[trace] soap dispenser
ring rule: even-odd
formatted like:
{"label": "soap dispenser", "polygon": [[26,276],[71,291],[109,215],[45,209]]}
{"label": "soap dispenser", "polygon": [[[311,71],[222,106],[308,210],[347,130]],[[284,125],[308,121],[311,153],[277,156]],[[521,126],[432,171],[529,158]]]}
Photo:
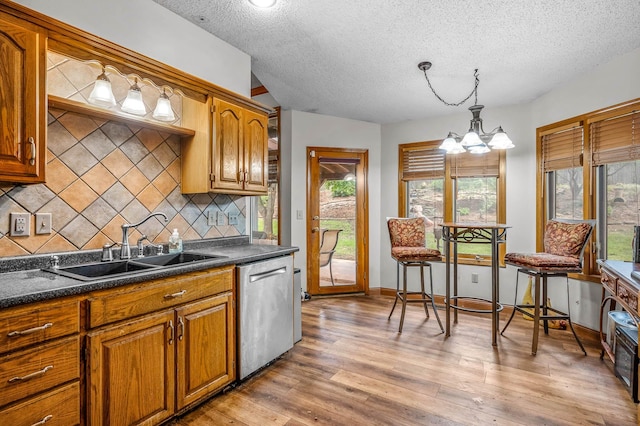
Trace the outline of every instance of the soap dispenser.
{"label": "soap dispenser", "polygon": [[174,229],[173,232],[169,238],[168,245],[169,254],[170,253],[178,253],[182,252],[182,240],[179,234],[177,229]]}

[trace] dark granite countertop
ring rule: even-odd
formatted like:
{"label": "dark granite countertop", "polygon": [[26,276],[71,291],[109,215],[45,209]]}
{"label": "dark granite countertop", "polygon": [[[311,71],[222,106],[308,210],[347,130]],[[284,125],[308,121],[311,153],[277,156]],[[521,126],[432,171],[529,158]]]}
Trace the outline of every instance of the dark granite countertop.
{"label": "dark granite countertop", "polygon": [[[35,302],[42,301],[140,282],[223,266],[244,264],[290,254],[299,250],[297,247],[249,244],[249,237],[228,237],[184,243],[184,250],[207,254],[226,256],[209,260],[132,272],[124,276],[97,279],[89,281],[83,281],[41,270],[49,267],[52,254],[42,255],[20,256],[8,258],[0,258],[0,309]],[[60,266],[65,266],[100,261],[102,250],[55,253],[60,259]]]}

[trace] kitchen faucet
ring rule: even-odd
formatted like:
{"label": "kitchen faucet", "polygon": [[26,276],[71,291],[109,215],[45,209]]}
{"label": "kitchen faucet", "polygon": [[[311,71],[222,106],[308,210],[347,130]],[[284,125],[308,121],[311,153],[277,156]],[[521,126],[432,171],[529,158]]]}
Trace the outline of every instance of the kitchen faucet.
{"label": "kitchen faucet", "polygon": [[165,213],[159,212],[154,212],[149,215],[143,219],[139,222],[134,224],[128,224],[126,223],[121,226],[122,230],[122,239],[120,255],[120,259],[130,259],[131,255],[130,246],[128,240],[128,232],[130,228],[135,228],[144,223],[148,220],[155,216],[160,216],[164,217],[165,223],[169,220]]}

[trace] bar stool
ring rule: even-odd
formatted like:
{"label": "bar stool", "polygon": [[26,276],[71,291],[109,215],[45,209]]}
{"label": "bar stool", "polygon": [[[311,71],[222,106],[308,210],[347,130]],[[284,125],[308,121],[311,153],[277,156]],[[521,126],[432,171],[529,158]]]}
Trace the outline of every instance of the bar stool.
{"label": "bar stool", "polygon": [[[595,224],[595,220],[579,220],[555,219],[547,222],[544,235],[544,252],[536,253],[506,253],[504,263],[518,267],[513,311],[501,334],[506,330],[517,311],[533,319],[534,326],[531,352],[534,356],[537,351],[539,328],[539,321],[543,320],[544,332],[548,334],[548,320],[566,320],[575,338],[583,353],[587,354],[574,329],[571,321],[568,273],[582,273],[582,263],[585,248]],[[565,277],[566,283],[568,306],[565,313],[549,306],[547,295],[547,281],[548,277]],[[517,304],[518,278],[521,272],[535,278],[534,304]],[[540,291],[542,287],[542,304],[540,298]]]}
{"label": "bar stool", "polygon": [[[407,303],[422,303],[428,319],[429,315],[427,303],[430,302],[441,330],[444,334],[444,329],[438,314],[433,296],[433,281],[430,261],[441,261],[440,250],[426,248],[426,220],[423,216],[416,218],[386,218],[391,242],[391,256],[396,262],[396,293],[393,306],[388,318],[389,321],[399,299],[402,305],[402,310],[398,333],[402,332],[405,313]],[[419,267],[421,290],[417,292],[407,292],[407,267]],[[429,267],[430,293],[426,295],[424,280],[424,267]],[[403,269],[403,278],[402,291],[400,287],[400,280],[399,276],[400,264]],[[409,298],[410,295],[419,295],[419,298]]]}

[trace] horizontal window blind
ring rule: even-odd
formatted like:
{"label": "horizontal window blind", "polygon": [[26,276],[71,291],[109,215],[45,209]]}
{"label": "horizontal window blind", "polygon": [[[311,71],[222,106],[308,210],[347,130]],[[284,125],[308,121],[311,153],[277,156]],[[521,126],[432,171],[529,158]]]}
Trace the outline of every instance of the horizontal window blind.
{"label": "horizontal window blind", "polygon": [[547,172],[563,169],[573,168],[582,166],[583,162],[583,147],[584,145],[583,128],[580,124],[576,126],[556,132],[542,135],[542,163],[544,171]]}
{"label": "horizontal window blind", "polygon": [[500,171],[500,150],[493,150],[483,154],[473,154],[466,152],[450,156],[451,165],[450,170],[451,178],[466,177],[499,177]]}
{"label": "horizontal window blind", "polygon": [[445,151],[437,148],[401,148],[401,158],[402,162],[401,169],[402,174],[401,179],[405,181],[431,178],[444,177],[445,167]]}
{"label": "horizontal window blind", "polygon": [[636,160],[640,159],[640,111],[634,111],[627,114],[591,123],[590,129],[593,165],[598,166],[603,164]]}

